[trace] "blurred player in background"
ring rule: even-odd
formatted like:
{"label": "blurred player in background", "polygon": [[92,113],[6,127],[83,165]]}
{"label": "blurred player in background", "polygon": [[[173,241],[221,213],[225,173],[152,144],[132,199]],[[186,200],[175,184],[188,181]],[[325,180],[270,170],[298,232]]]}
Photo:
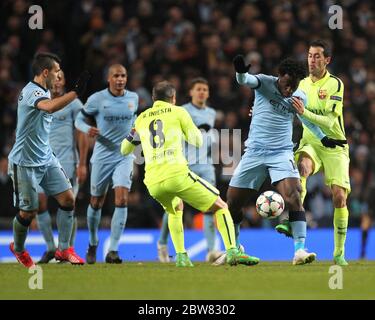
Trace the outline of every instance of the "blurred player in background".
{"label": "blurred player in background", "polygon": [[[299,148],[295,154],[301,178],[302,186],[301,198],[302,204],[307,193],[306,181],[309,176],[323,170],[325,177],[325,183],[331,188],[334,207],[334,250],[333,255],[335,263],[342,266],[348,264],[345,259],[345,244],[349,214],[346,203],[348,195],[351,191],[349,174],[349,148],[346,141],[343,114],[343,104],[344,86],[341,80],[328,72],[327,66],[331,61],[332,54],[331,49],[327,43],[321,40],[315,40],[310,45],[308,55],[309,76],[302,80],[299,85],[299,89],[306,93],[308,102],[296,101],[295,108],[298,114],[321,128],[327,137],[343,141],[341,146],[334,149],[322,145],[315,135],[304,126],[303,134]],[[276,226],[276,230],[290,236],[294,228],[287,220]]]}
{"label": "blurred player in background", "polygon": [[[185,144],[185,155],[189,164],[189,169],[202,178],[215,186],[216,182],[215,168],[212,162],[211,154],[212,140],[212,136],[208,131],[213,128],[215,123],[216,111],[207,105],[207,101],[209,97],[209,88],[208,81],[203,78],[196,78],[191,81],[189,93],[191,97],[191,102],[186,104],[182,105],[188,112],[192,118],[194,123],[201,131],[203,135],[203,145],[199,148],[193,148]],[[207,243],[208,252],[206,257],[206,261],[211,262],[215,261],[223,253],[215,250],[215,242],[216,236],[215,225],[212,212],[204,212],[204,233]],[[168,214],[164,213],[159,241],[157,242],[158,250],[158,257],[161,262],[170,262],[167,245],[168,235]]]}
{"label": "blurred player in background", "polygon": [[[251,75],[247,73],[251,65],[246,66],[243,56],[235,56],[234,65],[236,72],[236,77],[239,84],[246,85],[255,90],[255,98],[248,140],[245,142],[246,150],[231,179],[227,193],[227,201],[235,224],[237,245],[240,246],[239,236],[240,226],[243,216],[242,209],[251,197],[253,193],[259,190],[268,175],[278,191],[283,197],[288,206],[290,219],[293,226],[294,252],[293,264],[304,264],[313,262],[316,257],[316,253],[309,253],[305,250],[306,228],[306,221],[305,212],[300,197],[301,186],[299,173],[294,161],[292,135],[294,117],[296,113],[293,106],[300,101],[306,101],[306,96],[302,91],[297,89],[299,83],[305,76],[305,69],[303,64],[291,59],[284,59],[279,66],[278,77],[261,74]],[[327,138],[320,128],[297,115],[300,120],[305,124],[311,134],[316,135],[322,144],[333,148],[340,142]]]}
{"label": "blurred player in background", "polygon": [[[78,192],[79,186],[83,184],[86,179],[87,173],[87,169],[86,162],[89,145],[87,135],[75,129],[74,122],[77,115],[83,106],[78,98],[68,104],[65,108],[53,113],[53,117],[49,139],[52,150],[62,166],[72,185],[75,198]],[[39,190],[39,210],[37,216],[37,223],[47,245],[47,250],[42,257],[38,264],[47,263],[54,258],[56,252],[56,258],[61,260],[61,253],[57,251],[53,236],[50,213],[48,212],[47,205],[48,196],[41,190]],[[62,96],[65,92],[65,79],[64,72],[60,71],[58,77],[54,83],[51,92],[52,99]],[[77,226],[77,217],[74,216],[72,233],[69,242],[69,246],[70,250],[74,250],[74,245]],[[58,208],[57,215],[57,221],[59,221],[64,213]],[[77,151],[77,145],[79,150],[79,155]]]}
{"label": "blurred player in background", "polygon": [[203,212],[214,212],[219,230],[226,248],[226,262],[233,266],[239,263],[250,265],[259,263],[259,259],[242,253],[236,248],[233,223],[227,204],[220,198],[218,190],[209,183],[191,171],[183,154],[182,145],[182,138],[196,147],[201,147],[203,142],[202,134],[194,124],[191,117],[185,108],[175,106],[176,98],[176,91],[171,83],[164,81],[155,85],[152,92],[153,106],[140,114],[131,133],[123,142],[121,146],[121,153],[125,155],[130,154],[140,142],[145,158],[145,177],[144,182],[148,189],[151,196],[161,204],[168,214],[168,222],[169,228],[176,253],[176,267],[192,267],[193,265],[188,256],[184,245],[183,216],[183,201]]}
{"label": "blurred player in background", "polygon": [[[109,66],[108,75],[108,81],[109,87],[93,94],[88,99],[84,108],[78,115],[75,124],[78,129],[92,137],[97,137],[91,159],[91,197],[87,212],[87,220],[89,232],[89,245],[86,257],[87,263],[92,264],[96,262],[96,254],[98,243],[98,230],[101,217],[101,212],[109,186],[112,184],[115,194],[115,209],[112,217],[109,250],[104,261],[108,263],[123,263],[118,254],[119,241],[125,226],[127,218],[127,211],[128,195],[132,181],[134,155],[123,157],[120,152],[121,141],[128,135],[134,123],[138,106],[138,94],[125,89],[127,81],[127,70],[120,63]],[[96,120],[97,127],[88,125],[85,118]]]}
{"label": "blurred player in background", "polygon": [[13,221],[13,231],[14,241],[10,245],[10,249],[20,263],[27,267],[33,267],[34,263],[29,254],[24,248],[29,226],[32,220],[37,214],[39,205],[38,196],[38,186],[42,187],[46,194],[54,197],[57,201],[61,210],[61,214],[57,224],[59,241],[58,246],[63,260],[67,260],[73,264],[83,264],[84,261],[68,248],[73,225],[73,213],[75,200],[71,184],[59,161],[54,155],[49,143],[49,135],[53,113],[63,108],[84,92],[88,78],[88,73],[84,72],[78,80],[73,90],[57,98],[51,99],[49,90],[57,79],[60,71],[60,60],[56,55],[48,53],[39,53],[34,58],[32,65],[33,80],[28,83],[22,90],[19,96],[17,114],[18,118],[15,143],[9,155],[9,167],[8,171],[13,181],[14,189],[14,206],[20,209]]}

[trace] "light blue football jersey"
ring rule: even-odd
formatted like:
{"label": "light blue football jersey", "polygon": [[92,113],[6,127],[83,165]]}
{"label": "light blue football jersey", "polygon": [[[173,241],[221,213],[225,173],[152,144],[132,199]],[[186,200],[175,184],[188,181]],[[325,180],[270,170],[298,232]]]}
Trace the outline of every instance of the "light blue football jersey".
{"label": "light blue football jersey", "polygon": [[91,158],[91,163],[98,162],[104,163],[121,161],[123,157],[120,152],[120,146],[122,141],[129,133],[133,125],[136,118],[136,114],[139,100],[138,95],[134,92],[126,90],[123,96],[114,96],[108,88],[95,93],[89,97],[83,109],[85,114],[95,117],[97,127],[100,131],[100,136],[97,137],[92,157]]}
{"label": "light blue football jersey", "polygon": [[200,129],[203,125],[206,131],[202,132],[203,139],[203,143],[201,147],[197,148],[191,145],[189,146],[185,142],[185,155],[190,166],[198,163],[203,164],[212,163],[211,152],[211,147],[214,142],[212,139],[213,135],[208,132],[210,129],[214,128],[216,113],[214,109],[207,106],[203,108],[199,108],[190,102],[181,106],[186,109],[192,118],[195,125]]}
{"label": "light blue football jersey", "polygon": [[60,162],[61,163],[78,163],[79,158],[78,157],[77,147],[76,143],[74,122],[77,115],[83,107],[82,103],[79,99],[75,99],[64,108],[52,114],[53,118],[49,139],[52,150]]}
{"label": "light blue football jersey", "polygon": [[9,155],[9,160],[13,163],[22,166],[36,167],[45,165],[53,159],[52,151],[49,142],[49,135],[53,115],[43,110],[39,110],[36,106],[39,101],[46,99],[50,99],[50,92],[32,80],[21,91],[18,101],[17,116],[16,141]]}
{"label": "light blue football jersey", "polygon": [[[291,97],[284,97],[279,91],[277,85],[277,77],[261,74],[256,75],[242,74],[237,74],[237,79],[240,84],[249,84],[255,91],[255,97],[249,133],[248,138],[245,143],[246,148],[274,150],[284,150],[293,149],[292,135],[293,131],[293,120],[296,113],[292,105],[292,101]],[[325,135],[319,127],[311,123],[307,120],[297,115],[300,120],[321,140]],[[306,106],[307,99],[305,94],[302,90],[297,89],[292,96],[300,98]],[[253,86],[254,82],[254,77],[257,79],[255,87]]]}

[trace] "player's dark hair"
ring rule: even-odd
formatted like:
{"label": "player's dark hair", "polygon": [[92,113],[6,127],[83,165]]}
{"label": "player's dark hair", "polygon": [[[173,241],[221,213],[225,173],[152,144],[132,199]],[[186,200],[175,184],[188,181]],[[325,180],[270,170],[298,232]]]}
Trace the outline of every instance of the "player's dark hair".
{"label": "player's dark hair", "polygon": [[323,49],[323,53],[324,57],[331,57],[332,55],[332,50],[330,46],[326,41],[318,39],[311,42],[309,47],[321,47]]}
{"label": "player's dark hair", "polygon": [[160,100],[168,102],[171,102],[172,97],[176,94],[176,90],[174,86],[169,82],[167,81],[163,81],[158,83],[153,87],[152,93],[153,101]]}
{"label": "player's dark hair", "polygon": [[306,67],[304,63],[300,61],[290,58],[286,58],[288,59],[285,59],[279,64],[278,71],[281,76],[287,74],[293,78],[301,80],[302,79],[306,77]]}
{"label": "player's dark hair", "polygon": [[40,75],[43,71],[45,69],[52,70],[53,66],[54,66],[54,62],[61,63],[61,59],[56,55],[51,53],[37,53],[34,57],[32,64],[32,70],[33,76],[35,76]]}
{"label": "player's dark hair", "polygon": [[189,87],[190,90],[194,88],[193,87],[197,84],[204,84],[208,86],[209,86],[208,81],[208,80],[202,77],[195,77],[197,78],[193,78],[190,82]]}

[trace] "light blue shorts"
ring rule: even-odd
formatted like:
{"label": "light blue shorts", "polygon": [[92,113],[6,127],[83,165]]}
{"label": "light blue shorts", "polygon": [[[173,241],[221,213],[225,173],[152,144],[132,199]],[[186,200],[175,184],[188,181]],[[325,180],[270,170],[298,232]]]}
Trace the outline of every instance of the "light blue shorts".
{"label": "light blue shorts", "polygon": [[39,206],[38,195],[39,186],[43,189],[47,196],[56,195],[72,188],[70,181],[64,170],[56,158],[54,157],[50,163],[46,165],[37,167],[29,167],[19,166],[9,161],[8,172],[13,181],[14,195],[14,206],[24,211],[30,211],[37,210]]}
{"label": "light blue shorts", "polygon": [[96,197],[103,196],[107,191],[111,183],[113,188],[118,187],[124,187],[130,190],[132,182],[133,164],[134,157],[132,155],[124,157],[120,162],[114,163],[91,163],[91,195]]}
{"label": "light blue shorts", "polygon": [[294,156],[292,150],[274,151],[247,149],[241,159],[233,175],[229,184],[230,186],[240,188],[245,188],[259,190],[268,175],[270,176],[272,184],[287,178],[300,178],[299,172],[294,160]]}
{"label": "light blue shorts", "polygon": [[209,164],[195,164],[189,166],[189,169],[199,176],[201,178],[202,178],[207,181],[211,184],[215,186],[216,184],[216,179],[215,168],[213,165]]}
{"label": "light blue shorts", "polygon": [[[73,192],[75,197],[77,196],[79,189],[77,174],[77,167],[75,163],[61,163],[61,165],[63,168],[66,174],[69,179],[72,186]],[[38,193],[45,193],[45,192],[41,186],[39,184],[37,189]]]}

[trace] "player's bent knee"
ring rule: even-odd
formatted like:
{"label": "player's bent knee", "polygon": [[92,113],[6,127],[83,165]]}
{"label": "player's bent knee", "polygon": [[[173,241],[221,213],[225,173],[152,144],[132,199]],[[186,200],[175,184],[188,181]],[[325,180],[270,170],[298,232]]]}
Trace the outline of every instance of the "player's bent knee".
{"label": "player's bent knee", "polygon": [[218,210],[223,209],[228,209],[228,206],[226,202],[222,200],[220,196],[219,195],[215,202],[211,207],[209,210],[215,212]]}
{"label": "player's bent knee", "polygon": [[338,193],[333,195],[333,200],[335,208],[342,208],[346,206],[346,195],[341,193]]}
{"label": "player's bent knee", "polygon": [[301,194],[298,188],[296,188],[292,190],[285,195],[284,194],[285,202],[289,205],[289,209],[292,210],[301,210],[303,206],[302,205],[301,198]]}
{"label": "player's bent knee", "polygon": [[183,205],[183,201],[180,201],[179,203],[175,208],[176,211],[183,211],[184,206]]}
{"label": "player's bent knee", "polygon": [[100,197],[91,197],[90,201],[90,205],[94,210],[98,210],[102,208],[104,202],[104,198]]}
{"label": "player's bent knee", "polygon": [[37,214],[37,210],[29,211],[25,211],[21,210],[16,216],[17,220],[22,224],[27,224],[29,225],[34,218],[35,218]]}
{"label": "player's bent knee", "polygon": [[128,203],[128,199],[126,198],[122,198],[124,199],[119,199],[115,201],[115,206],[118,207],[127,207]]}

